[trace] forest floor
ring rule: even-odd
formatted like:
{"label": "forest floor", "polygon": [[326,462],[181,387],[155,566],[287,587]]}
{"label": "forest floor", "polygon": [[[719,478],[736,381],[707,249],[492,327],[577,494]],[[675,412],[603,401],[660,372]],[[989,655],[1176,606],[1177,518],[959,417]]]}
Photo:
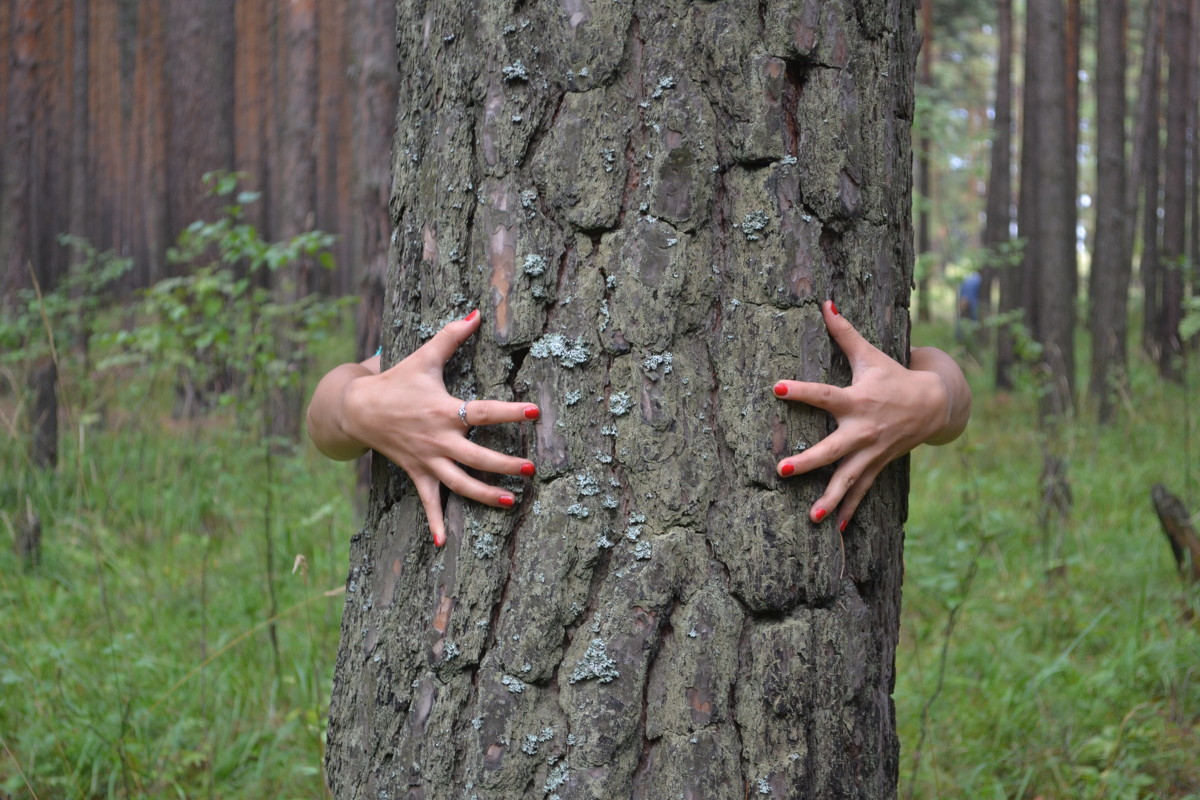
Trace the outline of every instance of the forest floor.
{"label": "forest floor", "polygon": [[[40,516],[42,563],[27,570],[5,541],[0,551],[0,791],[21,798],[321,798],[324,721],[337,646],[349,536],[362,524],[352,467],[331,465],[305,443],[289,455],[264,448],[235,424],[170,424],[169,376],[122,373],[66,387],[58,471],[49,477],[28,469],[13,395],[0,399],[0,539],[14,535],[31,509]],[[989,365],[977,363],[955,343],[949,324],[916,328],[913,340],[956,352],[976,390],[971,428],[958,443],[914,452],[895,700],[901,741],[901,798],[1200,798],[1200,592],[1184,590],[1150,500],[1151,486],[1160,482],[1200,511],[1200,407],[1183,387],[1162,384],[1147,363],[1135,362],[1130,390],[1113,425],[1099,426],[1087,409],[1053,433],[1039,428],[1030,381],[1003,395],[992,390]],[[1045,451],[1065,460],[1073,503],[1064,516],[1043,513],[1039,480]],[[327,345],[329,354],[349,345],[349,333]]]}

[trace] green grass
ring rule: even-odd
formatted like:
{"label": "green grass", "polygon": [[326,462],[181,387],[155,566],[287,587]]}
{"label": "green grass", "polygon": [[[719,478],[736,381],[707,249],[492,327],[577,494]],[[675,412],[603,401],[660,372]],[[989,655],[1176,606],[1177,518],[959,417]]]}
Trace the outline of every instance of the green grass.
{"label": "green grass", "polygon": [[[966,437],[945,448],[922,448],[912,455],[913,476],[896,699],[902,743],[902,798],[1200,798],[1200,625],[1184,613],[1200,610],[1197,591],[1184,591],[1150,499],[1151,486],[1161,482],[1198,510],[1196,445],[1186,461],[1185,429],[1200,424],[1182,388],[1161,384],[1148,364],[1135,363],[1130,398],[1113,425],[1101,428],[1086,409],[1056,437],[1041,434],[1036,423],[1036,399],[1029,389],[1002,395],[991,390],[990,368],[968,367],[977,402]],[[1066,458],[1074,503],[1068,518],[1041,522],[1039,482],[1044,446]],[[913,339],[954,346],[946,330],[918,330]]]}
{"label": "green grass", "polygon": [[[29,470],[18,430],[0,437],[0,529],[7,537],[27,499],[43,518],[44,560],[27,571],[5,543],[0,549],[0,791],[21,798],[319,798],[326,795],[321,775],[322,743],[343,598],[324,594],[344,585],[348,538],[359,526],[350,467],[332,466],[308,447],[274,457],[270,493],[264,452],[224,414],[195,423],[172,422],[165,377],[131,372],[101,379],[87,407],[70,407],[65,417],[60,468],[50,477]],[[901,798],[1200,798],[1200,626],[1182,616],[1198,599],[1183,592],[1148,496],[1156,481],[1184,495],[1186,470],[1193,474],[1189,507],[1200,508],[1198,465],[1184,461],[1187,398],[1138,363],[1129,402],[1113,427],[1099,428],[1085,410],[1060,436],[1075,500],[1068,519],[1040,526],[1038,482],[1044,437],[1038,432],[1031,390],[996,396],[984,367],[967,367],[977,395],[974,418],[964,440],[915,452],[896,701],[902,745]],[[279,664],[265,623],[270,615],[264,528],[269,513],[273,540]],[[916,330],[915,341],[955,347],[947,325]],[[0,420],[11,420],[18,397],[0,397]],[[307,574],[291,574],[297,553],[307,559]]]}
{"label": "green grass", "polygon": [[[170,797],[323,798],[322,753],[329,689],[336,652],[349,536],[358,528],[350,468],[334,468],[310,448],[272,456],[273,491],[267,492],[266,453],[223,412],[196,424],[171,421],[165,388],[131,373],[107,379],[96,394],[104,404],[69,409],[61,438],[58,473],[42,477],[29,469],[22,441],[6,435],[0,445],[0,531],[11,532],[28,501],[42,518],[43,560],[35,570],[25,570],[6,541],[0,551],[0,790],[21,798]],[[271,642],[265,535],[268,515],[275,558],[271,565],[277,595],[278,665]],[[308,570],[292,572],[295,555],[304,555]],[[6,420],[15,408],[16,397],[4,398]]]}

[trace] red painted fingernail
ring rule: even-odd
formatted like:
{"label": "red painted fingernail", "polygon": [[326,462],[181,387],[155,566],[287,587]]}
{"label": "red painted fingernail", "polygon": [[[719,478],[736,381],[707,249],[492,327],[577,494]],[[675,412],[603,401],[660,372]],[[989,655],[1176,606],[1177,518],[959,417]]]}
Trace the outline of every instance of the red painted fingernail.
{"label": "red painted fingernail", "polygon": [[823,520],[828,513],[826,509],[818,507],[813,514],[814,521],[819,522]]}
{"label": "red painted fingernail", "polygon": [[844,533],[848,525],[848,519],[842,519],[838,524],[839,532]]}
{"label": "red painted fingernail", "polygon": [[529,406],[525,408],[524,413],[525,418],[529,420],[537,420],[540,416],[540,410],[535,406]]}
{"label": "red painted fingernail", "polygon": [[794,465],[790,463],[784,463],[780,468],[780,474],[785,477],[792,475],[795,471]]}
{"label": "red painted fingernail", "polygon": [[830,306],[831,310],[834,315],[839,315],[839,311],[836,305],[837,304],[830,300]]}
{"label": "red painted fingernail", "polygon": [[520,467],[520,474],[525,477],[530,477],[534,476],[536,472],[536,466],[532,463],[526,463]]}
{"label": "red painted fingernail", "polygon": [[499,504],[503,507],[507,508],[511,508],[515,504],[515,500],[513,496],[509,495],[502,495],[498,500]]}
{"label": "red painted fingernail", "polygon": [[781,381],[776,384],[773,388],[774,393],[776,396],[783,397],[787,395],[788,389],[785,383]]}
{"label": "red painted fingernail", "polygon": [[473,321],[478,317],[479,313],[478,309],[471,311],[464,320],[471,323]]}
{"label": "red painted fingernail", "polygon": [[444,534],[440,535],[440,536],[435,534],[434,539],[435,546],[439,548],[443,547],[445,543],[445,538]]}

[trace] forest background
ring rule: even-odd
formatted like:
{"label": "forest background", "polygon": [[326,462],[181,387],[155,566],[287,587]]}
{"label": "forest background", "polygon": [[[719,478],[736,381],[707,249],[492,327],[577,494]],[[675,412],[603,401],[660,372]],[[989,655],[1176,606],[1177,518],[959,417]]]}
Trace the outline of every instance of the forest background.
{"label": "forest background", "polygon": [[[0,526],[15,543],[0,550],[0,797],[324,797],[321,756],[350,535],[360,523],[362,495],[352,471],[331,466],[297,437],[299,403],[323,368],[372,351],[379,342],[395,105],[394,10],[387,1],[3,0],[0,4],[0,123],[4,132],[0,179],[0,423]],[[1200,797],[1200,637],[1196,580],[1177,568],[1150,497],[1161,483],[1193,510],[1200,504],[1194,451],[1200,160],[1200,1],[936,1],[922,6],[914,206],[919,260],[914,339],[955,353],[977,393],[973,425],[958,445],[915,453],[896,702],[902,741],[901,791],[908,797]],[[984,277],[981,322],[960,317],[957,287],[974,271]]]}

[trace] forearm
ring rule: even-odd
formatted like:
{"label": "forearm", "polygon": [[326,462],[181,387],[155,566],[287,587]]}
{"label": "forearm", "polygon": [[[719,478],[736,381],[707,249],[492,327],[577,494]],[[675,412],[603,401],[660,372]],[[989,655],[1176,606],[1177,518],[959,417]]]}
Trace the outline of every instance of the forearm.
{"label": "forearm", "polygon": [[335,460],[352,460],[364,454],[370,449],[369,445],[352,435],[346,398],[351,384],[357,379],[378,374],[380,357],[376,356],[363,362],[343,364],[329,371],[321,380],[315,389],[307,411],[307,427],[310,438],[321,453]]}
{"label": "forearm", "polygon": [[971,390],[961,369],[954,359],[939,349],[931,347],[917,347],[911,349],[910,370],[930,372],[939,377],[946,390],[947,400],[947,411],[945,423],[938,431],[924,440],[926,444],[941,445],[953,441],[965,430],[971,414],[972,398]]}

